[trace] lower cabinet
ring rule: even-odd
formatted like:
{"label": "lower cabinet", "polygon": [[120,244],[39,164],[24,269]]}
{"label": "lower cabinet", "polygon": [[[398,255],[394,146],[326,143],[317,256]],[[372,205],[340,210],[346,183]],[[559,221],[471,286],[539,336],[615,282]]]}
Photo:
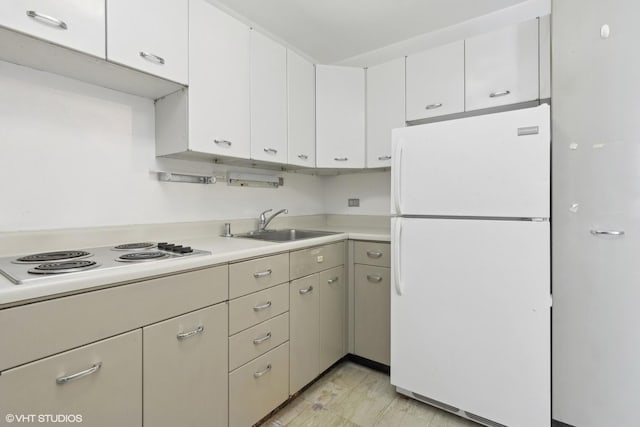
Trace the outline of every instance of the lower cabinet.
{"label": "lower cabinet", "polygon": [[287,342],[233,371],[229,375],[229,427],[250,427],[289,398],[289,343]]}
{"label": "lower cabinet", "polygon": [[[142,333],[140,329],[65,352],[2,372],[0,376],[0,404],[3,424],[7,414],[27,415],[32,414],[37,418],[29,423],[49,424],[56,423],[77,423],[86,426],[140,426],[142,422]],[[56,419],[39,418],[49,416]]]}
{"label": "lower cabinet", "polygon": [[225,302],[149,326],[143,328],[143,347],[144,425],[149,427],[200,426],[204,425],[217,426],[227,426],[228,399],[227,390],[228,373],[227,368],[228,357],[227,338],[228,307]]}
{"label": "lower cabinet", "polygon": [[319,273],[319,334],[320,340],[319,367],[321,372],[328,368],[334,363],[346,354],[346,345],[345,341],[346,333],[346,287],[344,277],[344,267],[340,266],[335,268]]}
{"label": "lower cabinet", "polygon": [[355,264],[355,285],[354,322],[355,326],[354,337],[355,354],[386,365],[390,365],[390,268],[384,267]]}
{"label": "lower cabinet", "polygon": [[315,274],[291,282],[290,289],[290,394],[294,394],[307,384],[317,377],[320,372],[319,363],[320,344],[319,335],[319,275]]}

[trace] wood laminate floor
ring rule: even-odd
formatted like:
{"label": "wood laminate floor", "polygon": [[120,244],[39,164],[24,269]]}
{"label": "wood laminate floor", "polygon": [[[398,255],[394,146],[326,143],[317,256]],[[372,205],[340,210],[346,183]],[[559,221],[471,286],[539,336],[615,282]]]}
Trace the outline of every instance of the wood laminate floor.
{"label": "wood laminate floor", "polygon": [[301,426],[312,427],[369,427],[374,426],[387,427],[478,427],[479,425],[396,393],[387,375],[351,362],[343,362],[335,367],[300,395],[262,424],[262,427]]}

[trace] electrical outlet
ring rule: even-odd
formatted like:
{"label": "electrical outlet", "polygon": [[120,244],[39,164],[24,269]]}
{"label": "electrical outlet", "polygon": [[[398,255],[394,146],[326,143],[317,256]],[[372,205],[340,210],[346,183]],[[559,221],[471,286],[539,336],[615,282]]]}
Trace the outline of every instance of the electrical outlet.
{"label": "electrical outlet", "polygon": [[349,198],[348,201],[348,207],[359,207],[360,205],[360,199],[358,198]]}

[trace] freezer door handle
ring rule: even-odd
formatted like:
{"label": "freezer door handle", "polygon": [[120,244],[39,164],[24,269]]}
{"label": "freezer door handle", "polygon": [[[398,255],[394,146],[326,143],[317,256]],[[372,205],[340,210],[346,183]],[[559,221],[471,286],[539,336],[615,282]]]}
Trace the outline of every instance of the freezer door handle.
{"label": "freezer door handle", "polygon": [[402,158],[403,152],[402,143],[399,141],[396,147],[396,151],[392,157],[394,160],[394,197],[395,213],[400,216],[401,212],[401,174]]}
{"label": "freezer door handle", "polygon": [[401,255],[401,249],[402,227],[402,219],[397,217],[394,238],[394,261],[393,266],[394,282],[396,293],[400,296],[402,296],[403,292],[401,281],[401,273],[400,269]]}
{"label": "freezer door handle", "polygon": [[625,232],[621,230],[596,230],[594,229],[590,231],[592,235],[596,235],[594,236],[601,235],[618,236],[622,236],[626,233]]}

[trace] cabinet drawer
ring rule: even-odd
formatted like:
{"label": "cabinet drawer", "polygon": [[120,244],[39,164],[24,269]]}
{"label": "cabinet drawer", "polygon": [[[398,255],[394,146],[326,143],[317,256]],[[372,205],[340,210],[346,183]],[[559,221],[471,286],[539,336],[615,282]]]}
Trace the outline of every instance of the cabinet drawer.
{"label": "cabinet drawer", "polygon": [[105,0],[69,0],[61,1],[39,0],[23,0],[19,1],[0,1],[0,25],[41,39],[105,59]]}
{"label": "cabinet drawer", "polygon": [[143,375],[144,391],[143,402],[145,426],[152,427],[196,426],[202,424],[203,420],[226,420],[228,408],[227,395],[228,369],[227,333],[228,309],[226,302],[212,306],[143,328]]}
{"label": "cabinet drawer", "polygon": [[355,269],[355,301],[354,320],[355,354],[389,366],[390,363],[390,268],[356,264]]}
{"label": "cabinet drawer", "polygon": [[229,372],[289,340],[289,313],[284,313],[272,319],[268,320],[228,338],[229,340]]}
{"label": "cabinet drawer", "polygon": [[344,241],[338,243],[311,248],[293,252],[290,253],[290,276],[291,280],[344,264]]}
{"label": "cabinet drawer", "polygon": [[229,298],[232,299],[245,295],[289,281],[289,254],[286,253],[277,255],[256,259],[229,265]]}
{"label": "cabinet drawer", "polygon": [[[5,414],[77,414],[82,416],[81,424],[93,426],[140,426],[142,422],[142,341],[140,329],[132,332],[101,341],[6,371],[0,375],[0,402],[2,402],[3,420]],[[78,373],[74,380],[70,377]]]}
{"label": "cabinet drawer", "polygon": [[387,243],[373,242],[355,241],[355,263],[362,264],[386,267],[390,267],[390,244]]}
{"label": "cabinet drawer", "polygon": [[[7,309],[0,310],[0,342],[3,346],[0,356],[0,371],[24,363],[156,322],[226,300],[228,293],[228,268],[224,265],[140,282]],[[24,331],[29,331],[27,339]]]}
{"label": "cabinet drawer", "polygon": [[283,313],[289,311],[289,285],[287,283],[258,292],[230,301],[229,306],[229,335],[232,335],[266,320]]}
{"label": "cabinet drawer", "polygon": [[287,342],[229,374],[229,411],[230,415],[229,422],[229,427],[246,427],[251,426],[287,399],[289,395],[289,343]]}

